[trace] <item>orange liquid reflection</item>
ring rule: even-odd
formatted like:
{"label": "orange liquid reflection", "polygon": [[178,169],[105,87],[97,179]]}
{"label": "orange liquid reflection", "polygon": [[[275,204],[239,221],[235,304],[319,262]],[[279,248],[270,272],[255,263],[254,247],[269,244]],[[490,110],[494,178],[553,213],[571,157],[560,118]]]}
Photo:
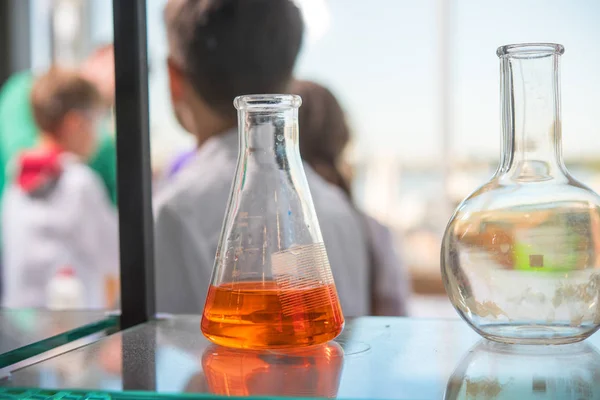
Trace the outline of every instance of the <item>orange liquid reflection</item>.
{"label": "orange liquid reflection", "polygon": [[202,360],[203,369],[210,392],[217,395],[238,396],[263,396],[326,397],[336,397],[343,364],[343,350],[337,343],[331,342],[326,344],[303,349],[272,351],[238,350],[213,345],[204,352]]}
{"label": "orange liquid reflection", "polygon": [[274,282],[239,282],[210,287],[201,325],[202,331],[208,339],[217,344],[229,347],[253,349],[278,348],[288,348],[326,343],[339,335],[343,329],[344,319],[334,285],[318,285],[296,289],[279,289]]}

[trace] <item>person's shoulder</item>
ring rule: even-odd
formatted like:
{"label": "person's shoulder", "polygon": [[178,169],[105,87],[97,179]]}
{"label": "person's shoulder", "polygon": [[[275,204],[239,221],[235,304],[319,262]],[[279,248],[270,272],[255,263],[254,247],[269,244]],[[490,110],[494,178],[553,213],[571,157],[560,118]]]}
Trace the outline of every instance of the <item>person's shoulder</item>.
{"label": "person's shoulder", "polygon": [[13,182],[8,186],[6,188],[2,196],[1,206],[5,210],[8,208],[13,207],[14,204],[18,204],[24,196],[23,192],[17,184]]}
{"label": "person's shoulder", "polygon": [[63,171],[61,179],[72,185],[80,186],[85,186],[99,182],[100,179],[94,171],[89,166],[70,155],[64,155],[61,161]]}
{"label": "person's shoulder", "polygon": [[190,184],[186,184],[186,180],[180,176],[176,176],[172,181],[164,185],[153,197],[153,204],[154,212],[157,213],[165,209],[176,209],[189,202],[189,199],[195,198],[197,190]]}
{"label": "person's shoulder", "polygon": [[391,229],[387,226],[383,224],[373,217],[367,214],[364,214],[364,219],[370,231],[377,237],[389,237],[393,236]]}
{"label": "person's shoulder", "polygon": [[78,194],[82,196],[95,196],[104,198],[108,198],[108,194],[104,188],[101,178],[93,169],[73,156],[69,155],[64,155],[61,161],[63,169],[59,182],[61,188],[74,194]]}
{"label": "person's shoulder", "polygon": [[307,165],[305,165],[305,172],[310,189],[312,197],[316,207],[326,211],[324,216],[350,217],[354,219],[356,218],[356,214],[350,200],[342,190],[336,186],[328,182],[315,172]]}
{"label": "person's shoulder", "polygon": [[369,215],[364,213],[364,219],[370,240],[373,245],[374,250],[378,253],[379,257],[384,257],[393,258],[397,258],[395,250],[399,241],[399,240],[390,228]]}
{"label": "person's shoulder", "polygon": [[225,192],[228,195],[235,170],[235,165],[229,165],[229,163],[216,164],[206,163],[202,160],[194,159],[185,168],[180,171],[154,195],[154,209],[155,213],[166,207],[183,212],[190,211],[196,209],[202,204],[209,204],[215,201],[226,201],[223,197]]}

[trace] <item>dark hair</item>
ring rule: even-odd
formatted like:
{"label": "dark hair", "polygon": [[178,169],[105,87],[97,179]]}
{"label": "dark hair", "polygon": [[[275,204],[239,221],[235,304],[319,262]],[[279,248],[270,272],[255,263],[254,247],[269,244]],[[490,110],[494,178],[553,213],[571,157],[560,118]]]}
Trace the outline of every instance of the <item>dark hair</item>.
{"label": "dark hair", "polygon": [[331,91],[317,83],[306,81],[294,81],[290,87],[291,93],[302,96],[302,104],[299,110],[299,141],[301,156],[316,172],[329,182],[341,188],[351,198],[350,185],[339,168],[341,156],[350,139],[350,131],[346,121],[344,111]]}
{"label": "dark hair", "polygon": [[169,0],[164,13],[172,58],[184,72],[197,94],[212,108],[224,116],[234,118],[236,112],[232,104],[234,98],[241,94],[281,93],[287,88],[302,41],[303,23],[300,11],[291,0]]}
{"label": "dark hair", "polygon": [[86,111],[100,108],[102,104],[101,95],[94,85],[82,77],[75,71],[58,67],[52,67],[47,72],[36,79],[33,85],[31,93],[31,102],[34,119],[40,129],[51,133],[58,128],[67,114],[74,110]]}

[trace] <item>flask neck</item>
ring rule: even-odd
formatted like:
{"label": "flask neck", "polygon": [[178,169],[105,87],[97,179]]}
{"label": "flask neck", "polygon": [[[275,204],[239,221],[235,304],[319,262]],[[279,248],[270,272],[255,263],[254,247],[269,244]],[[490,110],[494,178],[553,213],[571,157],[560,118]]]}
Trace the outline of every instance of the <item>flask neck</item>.
{"label": "flask neck", "polygon": [[242,157],[239,162],[247,162],[251,159],[259,163],[262,168],[272,167],[278,169],[289,169],[291,159],[299,159],[298,128],[298,115],[297,108],[277,108],[279,109],[259,110],[247,109],[238,111],[239,138]]}
{"label": "flask neck", "polygon": [[522,46],[506,46],[498,51],[501,62],[501,104],[503,141],[502,160],[499,170],[500,174],[511,179],[522,181],[539,181],[559,178],[564,176],[566,172],[562,158],[561,133],[559,61],[563,46],[553,45],[524,45]]}

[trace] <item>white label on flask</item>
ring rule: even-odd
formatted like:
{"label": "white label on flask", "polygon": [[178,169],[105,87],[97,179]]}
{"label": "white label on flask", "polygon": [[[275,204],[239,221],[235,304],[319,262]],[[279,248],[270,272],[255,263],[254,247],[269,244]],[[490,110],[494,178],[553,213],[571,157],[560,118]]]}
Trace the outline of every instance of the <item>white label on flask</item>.
{"label": "white label on flask", "polygon": [[291,314],[300,306],[307,310],[321,307],[331,300],[328,296],[324,296],[318,293],[307,295],[301,295],[300,292],[333,284],[334,282],[325,247],[323,242],[309,245],[295,246],[283,251],[271,254],[273,278],[281,292],[280,297],[283,314]]}

